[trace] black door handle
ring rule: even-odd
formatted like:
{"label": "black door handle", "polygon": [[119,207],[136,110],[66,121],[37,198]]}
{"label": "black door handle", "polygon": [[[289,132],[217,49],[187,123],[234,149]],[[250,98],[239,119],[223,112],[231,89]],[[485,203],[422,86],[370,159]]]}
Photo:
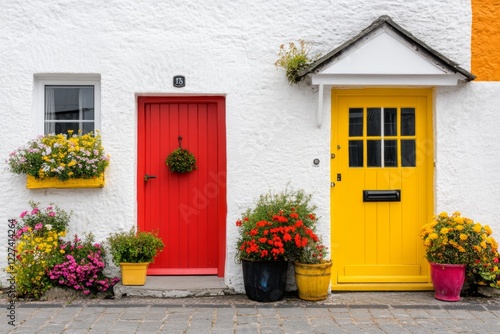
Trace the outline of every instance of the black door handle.
{"label": "black door handle", "polygon": [[153,178],[156,178],[157,176],[145,174],[144,176],[144,180],[146,183],[149,179]]}

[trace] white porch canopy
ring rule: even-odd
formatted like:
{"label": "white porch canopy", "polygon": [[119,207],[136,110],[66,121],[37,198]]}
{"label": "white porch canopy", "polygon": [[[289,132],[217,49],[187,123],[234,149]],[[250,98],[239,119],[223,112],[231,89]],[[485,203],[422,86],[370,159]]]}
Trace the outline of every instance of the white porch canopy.
{"label": "white porch canopy", "polygon": [[321,117],[324,86],[341,87],[349,88],[358,87],[422,87],[453,86],[473,80],[475,76],[457,65],[457,64],[431,48],[398,25],[389,16],[382,16],[354,38],[317,60],[309,67],[299,73],[302,77],[309,76],[312,84],[319,86],[319,97],[317,121],[319,127],[321,123]]}

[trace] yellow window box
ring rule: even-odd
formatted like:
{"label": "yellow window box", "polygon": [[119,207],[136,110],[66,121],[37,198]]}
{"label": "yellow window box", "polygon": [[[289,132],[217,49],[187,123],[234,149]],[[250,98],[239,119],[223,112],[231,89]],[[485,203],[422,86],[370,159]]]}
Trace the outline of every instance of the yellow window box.
{"label": "yellow window box", "polygon": [[100,177],[89,179],[71,179],[64,181],[54,178],[37,179],[31,175],[27,175],[26,188],[29,189],[59,188],[103,188],[105,184],[104,175],[103,173]]}

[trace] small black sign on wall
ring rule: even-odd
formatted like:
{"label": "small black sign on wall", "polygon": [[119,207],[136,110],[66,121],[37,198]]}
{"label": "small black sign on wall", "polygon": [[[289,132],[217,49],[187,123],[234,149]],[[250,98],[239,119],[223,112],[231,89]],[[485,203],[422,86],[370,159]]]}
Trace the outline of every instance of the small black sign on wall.
{"label": "small black sign on wall", "polygon": [[184,87],[185,85],[185,76],[179,75],[177,75],[173,77],[173,86],[179,88]]}

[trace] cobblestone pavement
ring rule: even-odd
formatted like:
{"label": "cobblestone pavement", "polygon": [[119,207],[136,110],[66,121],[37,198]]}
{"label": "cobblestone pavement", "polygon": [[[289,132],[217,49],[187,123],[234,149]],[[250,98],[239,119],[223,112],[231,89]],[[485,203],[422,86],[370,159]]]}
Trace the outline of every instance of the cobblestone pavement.
{"label": "cobblestone pavement", "polygon": [[[85,300],[32,302],[19,302],[15,303],[14,326],[9,324],[11,311],[7,310],[0,326],[0,333],[180,333],[365,333],[500,333],[500,300],[496,298],[465,297],[460,302],[450,303],[434,300],[432,292],[360,292],[356,293],[333,293],[327,300],[320,302],[306,302],[290,296],[281,301],[273,303],[258,303],[249,300],[243,295],[173,299],[152,299],[126,298],[118,300],[89,299]],[[9,305],[4,298],[3,305]]]}

